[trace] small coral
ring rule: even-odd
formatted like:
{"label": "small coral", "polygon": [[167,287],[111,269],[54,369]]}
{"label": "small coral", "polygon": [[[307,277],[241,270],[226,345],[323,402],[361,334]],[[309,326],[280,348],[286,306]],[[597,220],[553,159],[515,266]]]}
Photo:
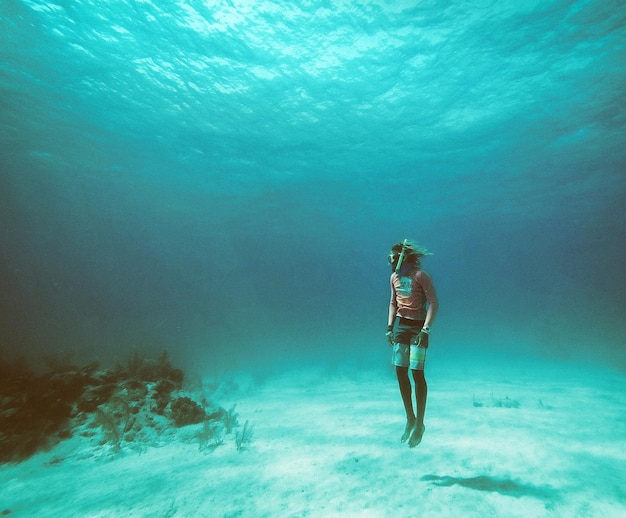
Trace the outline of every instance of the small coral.
{"label": "small coral", "polygon": [[135,350],[129,357],[125,366],[120,364],[117,365],[116,372],[120,379],[127,379],[132,378],[147,382],[156,382],[160,380],[169,380],[175,384],[177,388],[181,388],[184,378],[184,373],[181,369],[175,368],[171,365],[167,351],[164,351],[157,360],[147,359]]}
{"label": "small coral", "polygon": [[130,418],[130,408],[128,398],[123,395],[118,395],[111,398],[106,404],[97,407],[94,423],[102,428],[107,442],[111,443],[115,450],[119,450],[121,446],[121,442],[122,438],[129,428]]}
{"label": "small coral", "polygon": [[250,444],[253,434],[253,428],[247,420],[244,424],[243,429],[235,434],[235,439],[236,447],[237,451],[240,451]]}
{"label": "small coral", "polygon": [[221,408],[222,412],[221,417],[227,434],[231,433],[234,427],[238,426],[238,415],[235,411],[236,405],[234,405],[227,411]]}
{"label": "small coral", "polygon": [[196,433],[196,438],[198,441],[200,451],[207,450],[212,451],[216,448],[224,443],[224,439],[225,431],[223,426],[221,423],[208,420],[204,422],[203,428]]}
{"label": "small coral", "polygon": [[108,401],[116,389],[116,385],[105,381],[100,378],[96,378],[95,384],[92,384],[86,387],[85,390],[77,402],[77,410],[80,412],[95,412],[98,407]]}
{"label": "small coral", "polygon": [[154,410],[157,414],[164,415],[166,406],[170,403],[171,398],[171,394],[176,388],[176,384],[170,380],[164,379],[156,383],[152,397],[155,403]]}
{"label": "small coral", "polygon": [[171,403],[171,412],[170,416],[175,425],[179,427],[199,423],[205,420],[206,414],[203,408],[199,404],[187,397],[179,397]]}

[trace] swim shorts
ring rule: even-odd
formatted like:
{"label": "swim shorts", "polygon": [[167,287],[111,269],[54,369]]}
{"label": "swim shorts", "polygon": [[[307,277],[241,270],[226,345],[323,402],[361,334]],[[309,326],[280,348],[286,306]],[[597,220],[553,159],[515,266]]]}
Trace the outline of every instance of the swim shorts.
{"label": "swim shorts", "polygon": [[413,370],[424,370],[426,355],[426,348],[410,344],[412,338],[418,335],[422,328],[424,321],[412,321],[403,318],[398,321],[394,335],[394,344],[392,358],[392,362],[395,366],[408,367]]}

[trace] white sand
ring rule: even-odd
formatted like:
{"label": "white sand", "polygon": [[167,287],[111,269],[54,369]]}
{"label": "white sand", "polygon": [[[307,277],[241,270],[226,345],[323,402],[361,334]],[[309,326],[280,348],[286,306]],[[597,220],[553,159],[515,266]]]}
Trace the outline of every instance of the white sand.
{"label": "white sand", "polygon": [[494,363],[478,372],[472,367],[442,365],[428,374],[429,396],[424,440],[413,450],[398,441],[405,425],[398,391],[392,370],[354,373],[347,370],[296,372],[253,386],[243,382],[240,393],[228,393],[220,403],[227,408],[236,402],[240,425],[247,420],[253,425],[252,441],[238,452],[232,434],[217,449],[200,451],[192,426],[184,428],[165,445],[140,452],[126,447],[114,455],[107,445],[96,449],[84,437],[75,437],[20,464],[0,466],[0,512],[17,517],[216,517],[339,516],[506,517],[575,516],[612,518],[626,515],[626,383],[623,375],[607,371],[589,372],[557,365],[536,368]]}

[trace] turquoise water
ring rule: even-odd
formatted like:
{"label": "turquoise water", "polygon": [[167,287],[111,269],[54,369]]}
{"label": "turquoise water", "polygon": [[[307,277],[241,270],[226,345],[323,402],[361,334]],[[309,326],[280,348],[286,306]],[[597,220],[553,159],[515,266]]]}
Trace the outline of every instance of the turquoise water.
{"label": "turquoise water", "polygon": [[0,345],[5,353],[19,352],[35,360],[51,351],[69,351],[83,359],[124,359],[132,349],[168,349],[175,360],[202,370],[261,369],[321,361],[380,362],[389,299],[387,249],[405,237],[416,239],[435,253],[423,265],[433,275],[442,305],[431,343],[450,356],[477,350],[613,364],[624,371],[626,198],[626,7],[619,1],[261,1],[76,1],[2,0],[0,10]]}

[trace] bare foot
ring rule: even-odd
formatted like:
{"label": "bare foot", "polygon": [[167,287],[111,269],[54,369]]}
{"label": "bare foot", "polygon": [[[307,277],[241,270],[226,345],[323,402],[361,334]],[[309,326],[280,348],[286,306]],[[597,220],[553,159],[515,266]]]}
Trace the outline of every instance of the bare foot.
{"label": "bare foot", "polygon": [[416,425],[411,434],[409,441],[409,447],[412,448],[420,444],[422,438],[425,431],[425,427],[422,423],[421,425]]}
{"label": "bare foot", "polygon": [[416,418],[408,418],[407,421],[405,429],[403,434],[401,438],[401,442],[406,442],[414,428],[416,422]]}

